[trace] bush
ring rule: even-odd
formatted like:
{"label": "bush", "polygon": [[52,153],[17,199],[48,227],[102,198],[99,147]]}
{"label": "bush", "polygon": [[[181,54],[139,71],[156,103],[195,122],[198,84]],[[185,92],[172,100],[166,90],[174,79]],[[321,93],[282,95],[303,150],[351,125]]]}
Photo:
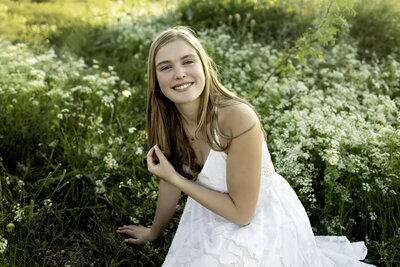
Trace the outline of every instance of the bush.
{"label": "bush", "polygon": [[365,0],[359,1],[355,8],[356,16],[349,19],[351,26],[350,31],[351,35],[358,44],[359,50],[359,56],[368,60],[375,58],[382,58],[387,56],[393,54],[398,61],[400,60],[400,4],[398,1],[390,0]]}
{"label": "bush", "polygon": [[[1,101],[0,124],[0,170],[2,206],[0,235],[8,240],[8,249],[0,257],[2,262],[6,259],[15,265],[39,263],[48,264],[67,264],[86,265],[93,263],[113,262],[114,256],[104,252],[115,251],[117,255],[124,254],[118,261],[125,262],[153,262],[155,266],[164,257],[159,248],[148,245],[130,256],[128,247],[121,246],[121,241],[115,233],[116,227],[130,221],[147,225],[151,223],[156,201],[157,181],[151,180],[143,162],[147,146],[144,117],[145,111],[138,103],[144,103],[143,89],[121,80],[111,66],[106,70],[100,70],[96,60],[90,68],[82,60],[67,54],[60,58],[51,50],[45,54],[35,55],[24,45],[12,45],[2,40],[0,44],[0,97]],[[6,233],[2,230],[10,221],[17,225],[12,233]],[[160,247],[166,246],[162,238],[158,243]],[[19,251],[25,251],[22,258]]]}
{"label": "bush", "polygon": [[276,40],[278,44],[284,41],[292,41],[299,37],[311,24],[314,14],[315,7],[309,5],[305,8],[301,3],[292,3],[292,5],[284,1],[269,1],[231,0],[227,1],[219,0],[208,0],[196,1],[190,0],[181,2],[177,10],[181,18],[182,24],[193,26],[196,30],[202,30],[211,28],[215,28],[221,25],[229,25],[231,34],[239,39],[245,39],[248,33],[252,33],[256,41],[266,44]]}

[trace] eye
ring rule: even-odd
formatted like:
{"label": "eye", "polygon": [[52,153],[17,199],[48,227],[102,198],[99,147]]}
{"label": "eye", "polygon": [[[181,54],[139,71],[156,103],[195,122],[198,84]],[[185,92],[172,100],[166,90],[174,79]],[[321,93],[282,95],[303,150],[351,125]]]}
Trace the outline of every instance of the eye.
{"label": "eye", "polygon": [[192,60],[188,60],[183,63],[185,64],[191,64],[195,62]]}
{"label": "eye", "polygon": [[163,68],[162,66],[160,70],[162,71],[166,70],[170,68],[170,66],[163,66]]}

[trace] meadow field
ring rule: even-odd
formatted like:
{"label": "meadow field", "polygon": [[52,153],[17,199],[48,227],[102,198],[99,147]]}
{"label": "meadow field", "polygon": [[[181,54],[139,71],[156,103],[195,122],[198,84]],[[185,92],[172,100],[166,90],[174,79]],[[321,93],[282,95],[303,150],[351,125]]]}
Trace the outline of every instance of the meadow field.
{"label": "meadow field", "polygon": [[162,236],[156,242],[140,246],[127,246],[116,232],[117,227],[126,224],[151,225],[156,207],[158,180],[147,172],[145,157],[147,150],[146,114],[147,64],[148,49],[153,39],[160,31],[176,25],[188,25],[192,27],[217,65],[220,79],[226,87],[255,106],[268,136],[267,141],[276,170],[292,185],[307,211],[316,235],[345,235],[352,241],[365,241],[369,251],[366,262],[381,266],[400,266],[400,3],[395,0],[202,0],[160,1],[30,0],[0,0],[0,266],[160,266],[167,252],[187,197],[182,196],[175,215]]}

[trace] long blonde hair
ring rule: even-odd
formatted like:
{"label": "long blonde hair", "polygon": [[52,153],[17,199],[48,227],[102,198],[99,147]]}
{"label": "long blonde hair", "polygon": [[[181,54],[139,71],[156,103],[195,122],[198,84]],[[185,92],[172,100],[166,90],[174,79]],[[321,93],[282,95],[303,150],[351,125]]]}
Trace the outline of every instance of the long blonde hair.
{"label": "long blonde hair", "polygon": [[[202,168],[195,161],[195,154],[185,133],[181,116],[174,103],[164,96],[159,86],[156,75],[155,60],[156,54],[162,46],[177,39],[184,40],[195,49],[201,61],[204,70],[205,78],[205,86],[200,98],[200,103],[195,134],[196,135],[200,132],[204,133],[207,138],[207,142],[212,149],[219,151],[226,151],[231,143],[229,141],[226,146],[222,146],[216,139],[215,132],[221,138],[231,140],[238,136],[228,136],[223,134],[219,129],[217,122],[217,114],[214,109],[217,107],[223,107],[234,104],[243,103],[247,104],[256,112],[253,106],[246,101],[237,97],[223,86],[218,80],[214,63],[205,50],[190,28],[183,26],[178,26],[160,33],[153,42],[150,48],[148,62],[148,85],[147,108],[147,120],[148,146],[151,147],[157,144],[161,148],[168,159],[178,172],[195,179]],[[211,135],[207,134],[206,125],[209,125],[209,131]],[[189,168],[190,172],[184,171],[184,165]]]}

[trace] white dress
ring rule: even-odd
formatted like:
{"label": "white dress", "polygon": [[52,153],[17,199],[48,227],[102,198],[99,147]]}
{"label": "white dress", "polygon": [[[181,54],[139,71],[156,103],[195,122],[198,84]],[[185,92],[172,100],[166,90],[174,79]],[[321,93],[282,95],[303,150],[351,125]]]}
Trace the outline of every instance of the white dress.
{"label": "white dress", "polygon": [[[195,267],[240,266],[250,267],[263,266],[280,267],[325,266],[330,267],[371,266],[359,261],[365,258],[367,250],[363,242],[350,243],[345,236],[314,236],[305,210],[294,191],[284,178],[275,172],[265,141],[263,143],[262,169],[260,192],[255,214],[250,224],[246,226],[239,226],[214,213],[203,206],[189,196],[175,235],[163,265],[165,267],[172,267],[186,266]],[[203,168],[196,182],[215,191],[227,192],[226,177],[226,162],[227,156],[224,152],[210,151]]]}

